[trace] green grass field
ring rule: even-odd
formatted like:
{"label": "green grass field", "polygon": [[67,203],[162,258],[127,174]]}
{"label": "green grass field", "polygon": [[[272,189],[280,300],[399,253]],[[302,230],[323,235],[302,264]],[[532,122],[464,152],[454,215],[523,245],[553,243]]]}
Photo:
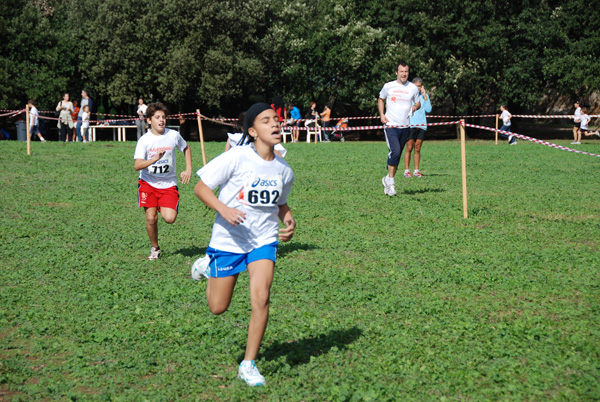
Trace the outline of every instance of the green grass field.
{"label": "green grass field", "polygon": [[[268,385],[254,390],[237,378],[237,366],[244,354],[249,316],[248,276],[242,274],[229,312],[213,317],[205,304],[205,283],[190,280],[190,264],[206,250],[215,215],[192,194],[197,175],[189,185],[180,185],[181,204],[176,224],[158,223],[163,259],[145,262],[149,247],[142,210],[137,207],[137,175],[133,168],[134,142],[80,144],[32,143],[32,156],[27,157],[24,143],[0,142],[2,212],[0,222],[0,400],[161,401],[600,401],[600,158],[561,151],[522,141],[516,147],[477,140],[467,143],[469,219],[463,219],[459,143],[453,141],[424,143],[421,179],[397,179],[398,197],[385,197],[380,179],[385,175],[386,143],[288,144],[288,160],[297,177],[288,202],[299,224],[293,241],[280,246],[272,295],[270,321],[257,363]],[[223,151],[223,143],[207,143],[208,159]],[[589,140],[580,149],[600,154],[600,141]],[[194,171],[201,167],[200,144],[193,143]],[[185,163],[180,153],[179,171]]]}

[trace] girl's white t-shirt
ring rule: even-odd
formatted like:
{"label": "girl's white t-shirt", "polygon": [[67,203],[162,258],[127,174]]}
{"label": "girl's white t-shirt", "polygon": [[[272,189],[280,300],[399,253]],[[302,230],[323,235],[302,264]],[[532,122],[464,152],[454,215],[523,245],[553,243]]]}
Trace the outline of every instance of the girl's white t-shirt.
{"label": "girl's white t-shirt", "polygon": [[246,220],[241,224],[234,226],[229,223],[218,213],[216,217],[209,246],[218,250],[235,253],[247,253],[257,248],[278,241],[279,222],[278,218],[279,206],[285,205],[294,179],[293,171],[283,158],[276,156],[274,160],[268,161],[261,158],[256,151],[254,144],[247,146],[236,147],[218,156],[197,172],[198,177],[212,190],[219,188],[218,199],[229,207],[238,209],[246,213]]}
{"label": "girl's white t-shirt", "polygon": [[82,115],[82,128],[89,128],[89,121],[90,113],[86,112],[85,111]]}
{"label": "girl's white t-shirt", "polygon": [[503,125],[507,126],[511,126],[511,120],[510,120],[512,116],[507,110],[504,110],[500,116],[503,121]]}
{"label": "girl's white t-shirt", "polygon": [[145,169],[140,170],[140,179],[145,181],[152,186],[156,188],[163,189],[177,185],[175,148],[182,152],[187,147],[187,143],[177,131],[166,128],[163,135],[156,135],[150,130],[139,139],[137,143],[134,155],[134,159],[149,160],[164,149],[165,153],[162,158]]}

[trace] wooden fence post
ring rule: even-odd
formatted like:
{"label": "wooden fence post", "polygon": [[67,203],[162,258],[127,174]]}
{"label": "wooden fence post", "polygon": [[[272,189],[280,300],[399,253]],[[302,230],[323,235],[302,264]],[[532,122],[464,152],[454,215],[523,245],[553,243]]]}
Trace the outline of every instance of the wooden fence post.
{"label": "wooden fence post", "polygon": [[467,187],[466,162],[466,139],[464,123],[464,119],[461,119],[460,122],[461,151],[462,173],[462,181],[463,203],[463,216],[466,220],[468,217]]}
{"label": "wooden fence post", "polygon": [[198,108],[197,111],[197,118],[199,130],[199,134],[201,145],[203,164],[203,166],[206,165],[206,156],[204,142],[203,130],[202,126],[200,110]]}

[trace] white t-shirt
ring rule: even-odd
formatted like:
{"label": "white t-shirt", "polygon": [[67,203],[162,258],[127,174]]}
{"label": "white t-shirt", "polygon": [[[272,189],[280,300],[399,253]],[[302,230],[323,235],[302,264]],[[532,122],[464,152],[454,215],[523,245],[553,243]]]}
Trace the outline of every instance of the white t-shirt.
{"label": "white t-shirt", "polygon": [[503,122],[503,125],[507,126],[511,126],[511,119],[512,115],[507,111],[509,110],[504,110],[501,114],[500,116]]}
{"label": "white t-shirt", "polygon": [[38,119],[39,113],[38,109],[34,106],[32,106],[29,113],[30,121],[30,126],[37,126],[39,122]]}
{"label": "white t-shirt", "polygon": [[142,106],[138,105],[137,114],[138,112],[138,117],[141,117],[139,116],[140,110],[145,117],[145,114],[147,109],[147,105],[145,104],[140,105]]}
{"label": "white t-shirt", "polygon": [[175,148],[182,152],[187,147],[187,143],[177,131],[166,128],[163,135],[156,135],[150,130],[139,139],[137,143],[134,155],[134,159],[138,159],[147,160],[153,158],[159,151],[166,151],[162,158],[145,169],[140,170],[140,179],[145,181],[152,186],[156,188],[163,189],[177,185]]}
{"label": "white t-shirt", "polygon": [[204,183],[213,190],[220,186],[218,199],[229,207],[238,209],[246,213],[246,220],[241,224],[233,226],[217,213],[209,246],[219,250],[236,253],[247,253],[257,248],[278,241],[279,220],[278,220],[279,206],[286,204],[294,178],[292,170],[283,158],[276,155],[274,160],[268,161],[261,158],[256,151],[254,144],[247,146],[236,147],[218,156],[196,173]]}
{"label": "white t-shirt", "polygon": [[581,122],[581,108],[579,107],[575,110],[574,115],[574,122],[577,123]]}
{"label": "white t-shirt", "polygon": [[396,79],[385,84],[379,94],[379,98],[386,100],[386,112],[385,114],[389,121],[386,125],[394,125],[409,126],[409,118],[412,113],[412,105],[419,102],[419,96],[420,92],[416,85],[408,81],[404,84],[400,84]]}
{"label": "white t-shirt", "polygon": [[582,114],[581,117],[581,121],[580,128],[583,130],[588,130],[588,124],[591,119],[589,115],[585,114]]}
{"label": "white t-shirt", "polygon": [[82,117],[82,128],[89,128],[89,123],[90,113],[88,112],[83,112]]}
{"label": "white t-shirt", "polygon": [[[229,139],[229,143],[232,148],[240,145],[240,142],[242,138],[243,134],[244,133],[227,133]],[[287,151],[281,144],[277,144],[274,146],[274,150],[278,151],[281,155],[285,158]],[[245,144],[243,145],[249,145],[249,143]]]}
{"label": "white t-shirt", "polygon": [[82,98],[80,106],[80,109],[78,113],[78,117],[82,117],[84,112],[83,111],[84,106],[89,105],[89,99]]}

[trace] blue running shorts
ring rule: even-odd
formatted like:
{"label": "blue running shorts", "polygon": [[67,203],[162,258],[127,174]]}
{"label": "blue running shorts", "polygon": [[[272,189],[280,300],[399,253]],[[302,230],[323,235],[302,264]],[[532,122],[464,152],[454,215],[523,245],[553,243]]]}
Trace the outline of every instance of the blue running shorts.
{"label": "blue running shorts", "polygon": [[232,276],[239,273],[247,270],[247,265],[252,262],[265,259],[273,261],[275,264],[278,245],[277,240],[276,242],[256,248],[248,253],[234,253],[218,250],[210,247],[206,250],[206,254],[210,257],[209,268],[209,276],[215,278]]}

